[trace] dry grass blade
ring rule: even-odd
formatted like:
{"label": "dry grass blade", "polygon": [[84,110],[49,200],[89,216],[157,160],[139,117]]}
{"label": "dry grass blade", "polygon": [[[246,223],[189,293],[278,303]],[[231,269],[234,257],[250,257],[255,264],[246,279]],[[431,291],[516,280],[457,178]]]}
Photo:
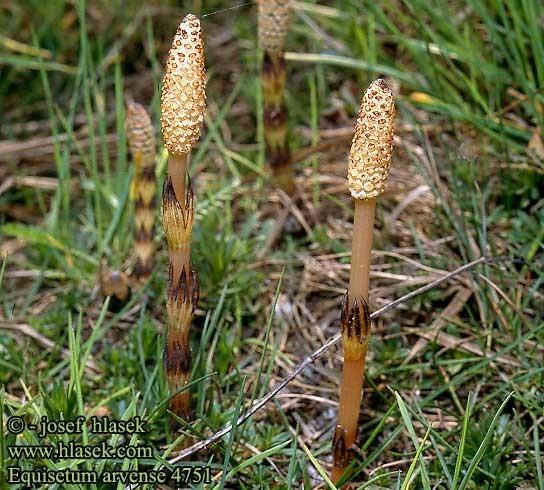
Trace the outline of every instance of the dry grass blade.
{"label": "dry grass blade", "polygon": [[423,351],[429,340],[426,334],[433,338],[438,334],[443,327],[447,325],[448,319],[455,317],[462,309],[473,293],[469,288],[463,288],[457,292],[454,297],[436,320],[431,325],[427,332],[417,332],[424,337],[417,341],[404,361],[404,363],[408,363],[412,359],[420,352]]}
{"label": "dry grass blade", "polygon": [[0,186],[0,196],[13,187],[27,187],[44,190],[56,190],[58,187],[58,179],[49,177],[29,176],[8,176]]}
{"label": "dry grass blade", "polygon": [[486,352],[476,344],[468,339],[460,338],[444,332],[422,332],[418,334],[428,341],[434,342],[439,345],[447,349],[456,349],[463,350],[481,357],[486,357],[489,359],[494,359],[495,362],[499,362],[510,366],[519,367],[520,363],[515,359],[509,356],[497,356],[492,352]]}

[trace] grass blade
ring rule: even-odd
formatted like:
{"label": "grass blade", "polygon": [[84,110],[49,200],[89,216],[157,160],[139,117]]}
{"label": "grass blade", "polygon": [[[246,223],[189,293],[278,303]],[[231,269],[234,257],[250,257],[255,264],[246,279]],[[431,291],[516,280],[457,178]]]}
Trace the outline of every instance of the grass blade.
{"label": "grass blade", "polygon": [[492,437],[494,428],[497,424],[499,417],[509,400],[513,396],[514,392],[510,392],[510,393],[500,406],[492,420],[492,421],[485,436],[468,468],[466,473],[459,487],[459,490],[464,490],[467,486],[472,476],[483,456]]}
{"label": "grass blade", "polygon": [[402,490],[408,490],[410,487],[411,480],[416,468],[416,465],[421,456],[422,453],[425,446],[425,442],[429,436],[431,430],[431,426],[429,426],[423,439],[421,443],[417,448],[416,454],[406,474],[402,488]]}
{"label": "grass blade", "polygon": [[468,428],[468,424],[471,412],[472,403],[471,396],[470,392],[467,401],[466,408],[463,420],[463,424],[460,443],[457,455],[456,463],[454,473],[452,485],[452,489],[457,488],[457,484],[458,482],[462,464],[467,432]]}
{"label": "grass blade", "polygon": [[316,469],[327,485],[331,489],[336,490],[337,488],[333,483],[328,476],[326,472],[313,455],[308,447],[302,442],[301,442],[303,449],[307,455],[315,469]]}
{"label": "grass blade", "polygon": [[[395,396],[405,425],[407,429],[415,447],[418,448],[419,446],[418,438],[414,428],[406,405],[398,393],[399,392],[395,392]],[[430,490],[430,485],[429,478],[426,471],[425,463],[420,453],[418,457],[420,463],[421,477],[423,488],[426,490]]]}

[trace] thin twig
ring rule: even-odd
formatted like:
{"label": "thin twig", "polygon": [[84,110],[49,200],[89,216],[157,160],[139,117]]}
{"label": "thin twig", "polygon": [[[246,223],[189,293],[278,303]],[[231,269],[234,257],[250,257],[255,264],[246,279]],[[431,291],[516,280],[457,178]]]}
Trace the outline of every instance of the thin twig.
{"label": "thin twig", "polygon": [[[334,345],[338,343],[341,337],[340,332],[329,339],[318,349],[306,358],[288,375],[280,382],[266,395],[262,398],[254,402],[252,406],[242,415],[236,420],[236,426],[239,426],[243,423],[259,410],[273,398],[287,385],[307,367]],[[464,265],[448,273],[424,286],[417,289],[397,299],[377,310],[371,314],[371,319],[376,319],[386,312],[407,301],[436,287],[454,277],[478,265],[490,261],[485,256]],[[171,465],[215,443],[232,430],[232,424],[228,424],[222,429],[203,441],[200,441],[185,449],[176,456],[168,461]]]}

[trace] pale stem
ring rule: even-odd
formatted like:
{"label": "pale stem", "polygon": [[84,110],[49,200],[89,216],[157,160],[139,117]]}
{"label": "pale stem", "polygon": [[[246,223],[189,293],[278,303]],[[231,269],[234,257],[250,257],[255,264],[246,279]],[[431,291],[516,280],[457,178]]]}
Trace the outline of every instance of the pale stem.
{"label": "pale stem", "polygon": [[[189,153],[180,155],[170,155],[168,163],[168,173],[172,180],[172,184],[177,200],[185,211],[186,203],[186,178]],[[187,282],[190,283],[190,244],[180,249],[169,251],[170,257],[173,267],[173,279],[175,285],[178,281],[184,266],[187,276]]]}
{"label": "pale stem", "polygon": [[187,279],[187,286],[190,282],[190,245],[188,244],[182,248],[175,250],[170,250],[169,252],[172,265],[173,269],[173,284],[176,285],[179,279],[184,266],[185,270]]}
{"label": "pale stem", "polygon": [[[355,198],[355,207],[352,246],[352,253],[349,288],[349,309],[353,306],[354,299],[363,297],[368,303],[372,239],[374,224],[376,203],[376,199],[360,200]],[[344,360],[339,400],[338,424],[345,432],[344,442],[347,450],[354,444],[357,434],[359,414],[362,396],[366,355],[366,348],[359,359],[349,359],[344,356]],[[344,472],[345,467],[340,465],[334,465],[331,476],[333,482],[337,482]]]}
{"label": "pale stem", "polygon": [[346,432],[346,447],[350,447],[354,443],[357,433],[359,412],[362,396],[362,391],[364,376],[366,351],[361,358],[357,360],[345,360],[343,365],[342,382],[340,393],[340,398],[338,423]]}
{"label": "pale stem", "polygon": [[372,247],[372,239],[375,215],[376,199],[360,200],[355,198],[355,208],[353,232],[351,266],[349,288],[349,306],[351,307],[355,298],[362,297],[368,302],[371,251]]}
{"label": "pale stem", "polygon": [[172,180],[174,191],[178,200],[184,209],[185,205],[186,191],[186,179],[188,160],[189,154],[183,154],[181,155],[169,155],[168,168],[168,173]]}
{"label": "pale stem", "polygon": [[[342,378],[340,389],[338,420],[337,425],[341,427],[345,432],[345,437],[344,439],[346,448],[350,448],[354,444],[357,434],[359,413],[361,402],[365,368],[366,350],[361,359],[354,360],[344,359]],[[337,482],[345,471],[345,467],[335,465],[331,474],[333,482]]]}

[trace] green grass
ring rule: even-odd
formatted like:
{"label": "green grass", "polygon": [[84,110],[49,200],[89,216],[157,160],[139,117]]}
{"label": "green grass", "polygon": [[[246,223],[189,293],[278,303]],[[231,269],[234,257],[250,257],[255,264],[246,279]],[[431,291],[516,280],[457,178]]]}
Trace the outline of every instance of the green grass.
{"label": "green grass", "polygon": [[[9,252],[0,269],[0,417],[0,488],[18,488],[5,484],[7,466],[35,469],[159,470],[180,449],[236,421],[250,404],[337,331],[341,297],[347,285],[352,204],[343,183],[350,140],[336,135],[335,145],[296,164],[304,199],[299,207],[312,232],[287,233],[262,261],[258,256],[275,224],[277,197],[270,185],[265,160],[254,5],[224,12],[225,1],[167,2],[25,1],[0,6],[0,149],[0,248]],[[390,312],[374,324],[360,423],[360,448],[353,464],[354,488],[543,489],[543,320],[544,168],[537,144],[544,131],[544,7],[536,0],[411,1],[298,2],[288,42],[288,102],[293,151],[318,144],[322,134],[352,127],[362,91],[376,76],[388,76],[397,94],[398,126],[391,189],[378,205],[371,298],[374,310],[433,278],[432,269],[450,270],[483,254],[510,259],[491,262]],[[158,225],[156,266],[149,282],[116,315],[108,311],[108,301],[97,293],[97,269],[103,256],[112,267],[127,269],[132,263],[131,162],[124,132],[124,100],[128,95],[148,106],[158,131],[161,69],[172,35],[186,8],[203,13],[209,83],[207,125],[191,164],[196,203],[193,256],[200,275],[201,299],[192,330],[194,419],[174,435],[169,429],[168,392],[161,365],[167,255]],[[288,386],[281,395],[207,451],[196,454],[186,464],[209,465],[214,480],[209,488],[327,488],[342,351],[323,355]],[[81,414],[126,419],[139,416],[148,419],[146,434],[100,436],[87,431],[78,436],[52,435],[43,441],[28,427],[18,436],[4,429],[9,416],[23,416],[27,426],[42,417],[72,419]],[[6,450],[12,444],[64,443],[153,446],[153,459],[69,460],[13,460]],[[460,287],[472,291],[470,298],[441,326],[444,337],[431,337],[414,358],[406,358],[421,336],[446,308]],[[425,184],[429,189],[389,223],[394,209],[415,188]],[[162,185],[167,157],[161,145],[157,159],[157,183]],[[23,149],[22,142],[40,144],[34,155]],[[42,185],[44,177],[56,179],[54,189]],[[3,143],[22,143],[14,151]],[[13,177],[16,185],[1,187]]]}

